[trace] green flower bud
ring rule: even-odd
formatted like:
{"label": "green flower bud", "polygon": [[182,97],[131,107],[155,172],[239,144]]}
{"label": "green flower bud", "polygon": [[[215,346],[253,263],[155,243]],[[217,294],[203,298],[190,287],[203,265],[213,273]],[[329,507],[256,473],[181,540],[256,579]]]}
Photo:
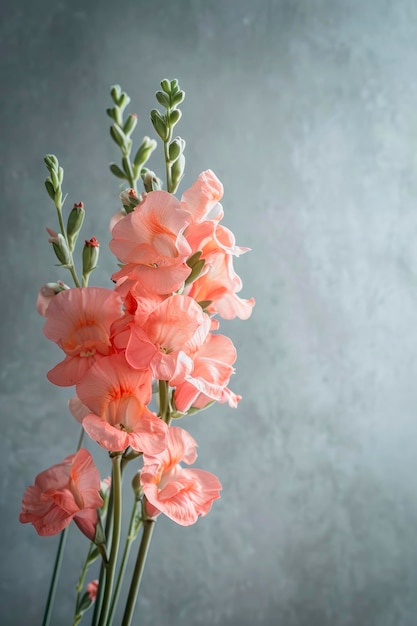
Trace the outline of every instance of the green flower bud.
{"label": "green flower bud", "polygon": [[137,501],[141,498],[142,494],[142,490],[140,480],[140,471],[133,476],[131,483],[132,488],[134,492]]}
{"label": "green flower bud", "polygon": [[87,277],[97,266],[99,255],[99,243],[95,237],[93,237],[89,240],[85,240],[85,244],[83,249],[82,258],[82,269],[83,277]]}
{"label": "green flower bud", "polygon": [[150,114],[151,120],[154,127],[157,133],[163,141],[166,141],[168,137],[168,130],[166,122],[157,109],[153,109]]}
{"label": "green flower bud", "polygon": [[172,193],[175,193],[184,174],[185,164],[185,159],[182,153],[179,158],[174,162],[171,168],[172,189],[168,190]]}
{"label": "green flower bud", "polygon": [[117,103],[121,95],[121,89],[120,85],[116,84],[117,85],[112,86],[110,93],[111,96],[114,102]]}
{"label": "green flower bud", "polygon": [[171,90],[170,80],[165,79],[161,81],[161,87],[165,93],[170,94]]}
{"label": "green flower bud", "polygon": [[73,251],[75,246],[76,241],[84,220],[85,214],[84,206],[82,202],[78,204],[75,203],[68,217],[67,226],[67,237],[70,250]]}
{"label": "green flower bud", "polygon": [[137,115],[135,114],[130,114],[127,119],[123,127],[123,131],[127,137],[128,136],[134,131],[137,123]]}
{"label": "green flower bud", "polygon": [[157,146],[157,142],[149,137],[145,136],[137,151],[133,160],[133,164],[136,174],[137,174],[149,158],[151,154]]}
{"label": "green flower bud", "polygon": [[154,172],[146,168],[144,168],[141,173],[141,177],[145,188],[145,192],[149,192],[163,189],[162,188],[162,181],[158,178]]}
{"label": "green flower bud", "polygon": [[117,124],[113,124],[110,128],[110,133],[112,138],[118,146],[122,148],[125,144],[127,140],[126,136],[122,130]]}
{"label": "green flower bud", "polygon": [[169,126],[172,128],[177,124],[180,119],[182,115],[181,111],[178,109],[173,109],[169,114]]}
{"label": "green flower bud", "polygon": [[184,150],[185,148],[185,142],[182,138],[178,137],[177,137],[170,143],[169,148],[169,157],[171,162],[173,162],[177,160]]}
{"label": "green flower bud", "polygon": [[157,91],[155,95],[158,102],[166,109],[170,107],[170,96],[162,91]]}
{"label": "green flower bud", "polygon": [[50,236],[48,240],[52,245],[56,256],[62,266],[67,266],[71,264],[71,255],[65,239],[63,235],[51,229],[47,228],[47,231]]}

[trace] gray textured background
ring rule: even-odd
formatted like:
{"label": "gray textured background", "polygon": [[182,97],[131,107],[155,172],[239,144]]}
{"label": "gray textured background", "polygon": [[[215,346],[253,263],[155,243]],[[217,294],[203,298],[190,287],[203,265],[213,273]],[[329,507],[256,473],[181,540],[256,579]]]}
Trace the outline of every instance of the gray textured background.
{"label": "gray textured background", "polygon": [[[107,286],[115,262],[106,247],[108,220],[117,207],[118,183],[107,172],[108,163],[119,156],[108,135],[108,87],[118,81],[130,94],[139,117],[138,134],[153,134],[147,117],[161,78],[177,76],[187,95],[178,132],[187,140],[185,189],[201,170],[211,167],[225,184],[224,223],[235,232],[238,243],[254,249],[234,265],[244,281],[243,297],[255,296],[257,305],[250,321],[222,324],[239,349],[232,389],[245,395],[237,412],[222,406],[183,422],[200,443],[198,465],[219,474],[224,487],[223,496],[206,518],[187,530],[162,519],[157,524],[135,623],[142,626],[256,626],[415,626],[417,622],[417,244],[417,3],[413,0],[253,0],[111,1],[3,0],[1,8],[1,151],[2,200],[0,233],[2,262],[1,351],[1,625],[40,625],[57,538],[39,539],[32,527],[17,524],[22,492],[38,472],[72,452],[79,430],[64,407],[70,391],[53,388],[44,375],[57,361],[59,351],[42,336],[42,323],[34,308],[39,285],[60,277],[43,228],[56,225],[54,210],[43,189],[43,154],[55,152],[64,167],[68,205],[83,199],[88,213],[83,233],[102,240],[101,260],[95,283]],[[87,544],[72,532],[53,625],[67,626],[73,605],[73,588]],[[151,166],[162,168],[160,150]]]}

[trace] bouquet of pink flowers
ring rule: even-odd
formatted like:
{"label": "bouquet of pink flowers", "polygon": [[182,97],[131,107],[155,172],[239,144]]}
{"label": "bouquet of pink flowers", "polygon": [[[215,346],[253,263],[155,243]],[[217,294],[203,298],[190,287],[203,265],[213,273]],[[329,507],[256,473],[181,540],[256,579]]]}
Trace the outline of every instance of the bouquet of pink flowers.
{"label": "bouquet of pink flowers", "polygon": [[[43,625],[49,625],[66,532],[72,520],[91,542],[76,589],[77,594],[72,625],[78,625],[87,609],[93,607],[92,626],[112,626],[131,546],[142,530],[121,626],[131,624],[149,545],[157,517],[162,513],[185,527],[208,513],[214,500],[220,497],[221,484],[216,476],[204,470],[188,468],[196,459],[196,442],[185,429],[172,425],[177,419],[197,412],[219,401],[235,408],[241,398],[228,387],[237,353],[230,338],[218,333],[218,317],[248,319],[255,301],[238,297],[242,284],[233,267],[233,259],[248,249],[237,246],[232,232],[221,224],[223,186],[211,170],[204,171],[179,199],[174,195],[184,174],[184,140],[172,133],[181,116],[179,106],[185,97],[176,80],[163,80],[156,97],[164,112],[151,110],[151,122],[164,147],[166,191],[157,175],[144,166],[158,143],[146,136],[132,158],[132,134],[138,121],[135,115],[123,116],[130,99],[117,85],[111,91],[113,106],[106,111],[112,120],[111,135],[122,152],[121,166],[110,164],[110,170],[127,188],[120,194],[122,208],[112,219],[110,249],[118,260],[119,268],[111,277],[115,288],[89,286],[89,277],[98,264],[99,244],[95,237],[85,241],[82,252],[81,280],[72,257],[85,215],[83,203],[74,204],[65,221],[63,213],[63,170],[53,154],[44,158],[49,174],[44,185],[58,212],[59,232],[48,228],[49,238],[60,266],[69,270],[75,286],[71,288],[61,281],[44,285],[40,290],[37,303],[38,312],[45,317],[44,334],[61,348],[64,358],[46,374],[50,382],[61,387],[75,386],[75,395],[69,403],[69,411],[82,426],[78,451],[41,473],[24,493],[20,521],[32,523],[39,535],[61,534]],[[81,447],[84,432],[109,453],[112,477],[102,481],[89,451]],[[127,463],[134,466],[132,511],[127,529],[122,526],[122,478]],[[90,564],[101,558],[100,578],[85,585]],[[142,181],[143,191],[138,191],[137,182]]]}

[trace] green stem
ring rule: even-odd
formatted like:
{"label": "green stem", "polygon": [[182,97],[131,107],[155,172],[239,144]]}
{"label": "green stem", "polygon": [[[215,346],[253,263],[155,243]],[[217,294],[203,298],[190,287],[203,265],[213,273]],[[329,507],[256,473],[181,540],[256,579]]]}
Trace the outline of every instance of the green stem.
{"label": "green stem", "polygon": [[47,599],[42,626],[49,626],[56,592],[57,584],[59,576],[59,572],[61,567],[64,549],[66,541],[68,530],[68,525],[61,533],[53,571],[52,578]]}
{"label": "green stem", "polygon": [[113,468],[112,477],[113,505],[113,533],[109,560],[106,569],[106,576],[102,607],[98,626],[105,626],[107,621],[115,573],[120,539],[122,510],[121,477],[121,460],[122,456],[119,452],[112,459]]}
{"label": "green stem", "polygon": [[[63,219],[62,211],[61,207],[56,206],[59,224],[61,232],[67,244],[69,250],[69,244],[66,230]],[[73,256],[71,252],[70,254],[71,263],[67,266],[72,276],[74,283],[76,287],[80,287],[80,282],[77,275],[74,264],[73,260]]]}
{"label": "green stem", "polygon": [[82,591],[86,575],[88,569],[91,564],[89,561],[92,552],[95,548],[95,544],[91,541],[90,545],[86,560],[83,567],[78,581],[76,587],[77,595],[76,600],[74,622],[74,626],[80,621],[81,617],[78,612],[81,596]]}
{"label": "green stem", "polygon": [[130,521],[120,568],[119,570],[115,589],[111,603],[108,620],[106,626],[111,626],[120,591],[124,576],[132,544],[136,537],[139,527],[142,522],[142,520],[137,521],[138,504],[141,502],[135,499],[134,506],[133,505]]}
{"label": "green stem", "polygon": [[147,555],[149,548],[156,520],[146,519],[143,522],[143,532],[133,575],[130,587],[122,622],[121,626],[130,626],[132,619],[142,578]]}
{"label": "green stem", "polygon": [[[106,574],[105,562],[102,560],[100,569],[98,589],[92,619],[92,626],[97,626],[101,608],[105,586]],[[113,528],[113,504],[114,498],[113,487],[111,486],[107,510],[105,530],[106,545],[109,545],[112,536]]]}

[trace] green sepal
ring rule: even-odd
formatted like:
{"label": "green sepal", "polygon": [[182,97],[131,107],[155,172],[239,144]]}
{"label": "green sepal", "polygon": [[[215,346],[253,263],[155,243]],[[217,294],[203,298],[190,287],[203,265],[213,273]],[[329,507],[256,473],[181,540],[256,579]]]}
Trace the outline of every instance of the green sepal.
{"label": "green sepal", "polygon": [[186,264],[191,268],[193,268],[196,263],[200,258],[202,254],[202,251],[198,250],[200,251],[197,251],[187,259]]}
{"label": "green sepal", "polygon": [[200,259],[195,262],[192,268],[191,272],[185,281],[185,285],[187,285],[191,283],[198,278],[205,264],[205,260],[204,259]]}
{"label": "green sepal", "polygon": [[198,301],[198,303],[201,307],[204,311],[205,310],[209,307],[212,302],[212,300],[201,300],[203,301]]}
{"label": "green sepal", "polygon": [[85,611],[89,609],[93,603],[88,592],[85,592],[81,598],[78,606],[77,607],[77,617],[82,615]]}
{"label": "green sepal", "polygon": [[215,404],[216,401],[214,400],[208,403],[203,407],[202,408],[194,407],[193,406],[188,409],[187,414],[188,415],[192,415],[198,412],[205,410],[214,404]]}
{"label": "green sepal", "polygon": [[88,565],[90,565],[97,560],[97,559],[100,555],[100,553],[98,547],[96,546],[91,552],[88,557],[87,562]]}
{"label": "green sepal", "polygon": [[96,549],[98,550],[98,546],[106,543],[106,539],[103,527],[101,522],[100,515],[98,518],[98,522],[96,526],[96,530],[94,539],[94,543],[95,543],[97,547]]}
{"label": "green sepal", "polygon": [[118,178],[125,180],[126,180],[126,176],[125,174],[115,163],[111,163],[109,167],[111,172]]}

